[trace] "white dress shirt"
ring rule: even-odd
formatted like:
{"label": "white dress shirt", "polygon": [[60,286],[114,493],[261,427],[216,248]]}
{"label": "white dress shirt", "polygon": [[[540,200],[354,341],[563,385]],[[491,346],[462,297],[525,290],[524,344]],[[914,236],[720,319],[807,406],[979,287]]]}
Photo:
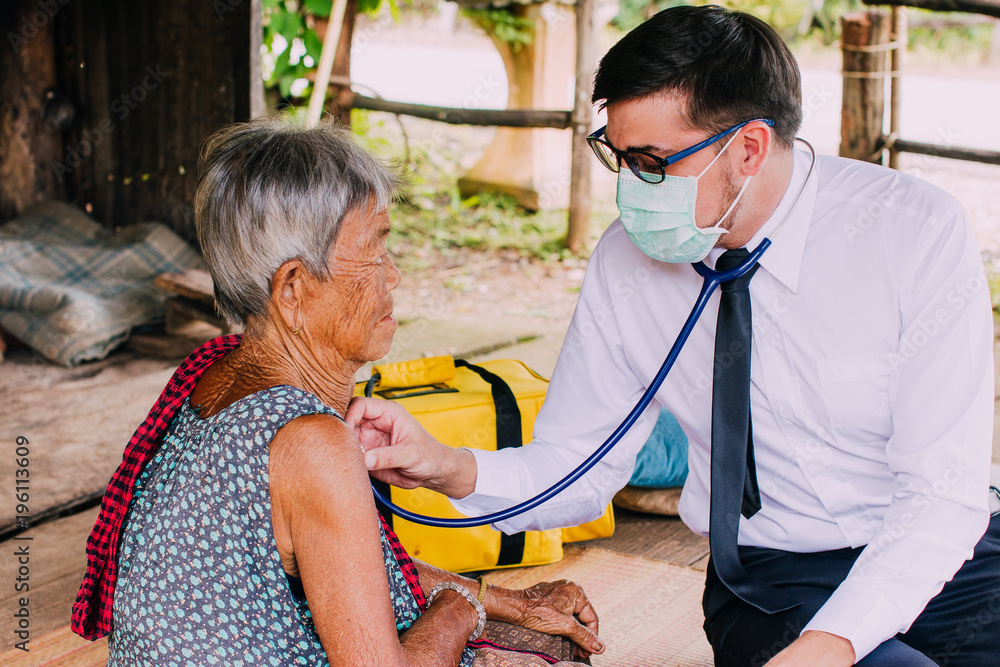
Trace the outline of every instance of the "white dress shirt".
{"label": "white dress shirt", "polygon": [[[994,396],[991,307],[983,266],[969,221],[961,206],[945,192],[900,172],[841,158],[820,156],[796,206],[764,255],[750,286],[753,322],[751,400],[756,465],[763,507],[752,519],[741,518],[739,544],[808,553],[868,545],[844,582],[806,627],[849,638],[859,660],[883,641],[906,629],[967,558],[986,529]],[[691,265],[659,263],[636,249],[617,220],[604,234],[591,259],[576,308],[530,445],[496,452],[473,451],[479,470],[475,493],[453,504],[467,516],[502,509],[549,487],[574,468],[613,431],[652,381],[703,284]],[[680,516],[694,532],[705,535],[709,530],[711,401],[718,296],[716,292],[654,401],[613,451],[580,481],[540,508],[496,526],[508,532],[578,524],[598,517],[617,490],[626,484],[662,405],[674,414],[689,439],[689,473],[680,502]],[[810,154],[796,150],[792,179],[781,203],[747,246],[751,250],[779,224],[807,176]],[[715,248],[707,259],[712,265],[723,250]]]}

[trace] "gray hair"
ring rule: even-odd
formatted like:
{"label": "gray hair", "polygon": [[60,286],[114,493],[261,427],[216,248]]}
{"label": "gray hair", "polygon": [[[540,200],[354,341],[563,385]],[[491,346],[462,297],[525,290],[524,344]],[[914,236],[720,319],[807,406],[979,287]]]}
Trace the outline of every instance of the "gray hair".
{"label": "gray hair", "polygon": [[381,162],[357,144],[352,133],[327,120],[310,129],[288,117],[261,118],[223,128],[204,143],[200,160],[200,179],[195,198],[195,221],[202,252],[213,278],[217,308],[230,324],[246,325],[251,318],[264,312],[271,297],[271,280],[282,263],[299,258],[311,275],[325,280],[330,278],[328,259],[345,215],[357,209],[366,210],[373,201],[377,211],[386,208],[400,182]]}

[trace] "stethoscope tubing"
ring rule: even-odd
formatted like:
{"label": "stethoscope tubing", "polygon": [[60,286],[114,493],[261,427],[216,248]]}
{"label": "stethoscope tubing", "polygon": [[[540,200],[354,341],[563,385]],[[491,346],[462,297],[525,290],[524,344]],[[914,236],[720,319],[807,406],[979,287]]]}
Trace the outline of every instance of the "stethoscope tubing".
{"label": "stethoscope tubing", "polygon": [[608,454],[628,431],[653,399],[671,369],[707,305],[712,294],[719,285],[741,277],[754,266],[772,242],[765,237],[740,265],[723,272],[710,269],[703,261],[692,265],[704,279],[700,292],[690,313],[663,363],[654,378],[637,403],[606,441],[578,466],[555,485],[531,498],[504,510],[477,517],[451,518],[431,517],[415,513],[392,503],[373,485],[373,491],[378,501],[399,517],[417,524],[436,527],[465,528],[501,522],[529,511],[551,499],[576,482]]}
{"label": "stethoscope tubing", "polygon": [[[373,484],[372,489],[377,500],[394,514],[401,518],[420,525],[451,528],[467,528],[502,522],[531,510],[553,498],[581,478],[611,451],[628,431],[653,399],[672,367],[705,309],[712,294],[721,284],[741,277],[757,264],[763,254],[772,243],[766,236],[741,264],[727,271],[720,272],[710,268],[702,261],[692,265],[697,273],[703,277],[703,284],[691,311],[656,375],[635,406],[605,442],[564,478],[548,489],[507,509],[476,517],[451,518],[431,517],[415,513],[398,506],[385,497]],[[774,235],[785,223],[798,202],[813,172],[816,162],[816,152],[808,141],[798,139],[808,146],[812,156],[812,161],[803,184],[784,217],[769,234]]]}

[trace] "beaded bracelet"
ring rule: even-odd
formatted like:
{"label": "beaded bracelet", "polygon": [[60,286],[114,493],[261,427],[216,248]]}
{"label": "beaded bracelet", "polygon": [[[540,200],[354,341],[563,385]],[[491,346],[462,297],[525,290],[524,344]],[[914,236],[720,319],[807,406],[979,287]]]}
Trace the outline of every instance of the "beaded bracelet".
{"label": "beaded bracelet", "polygon": [[427,598],[427,602],[428,606],[432,603],[435,597],[442,591],[448,589],[456,591],[464,597],[475,609],[479,619],[475,628],[468,641],[474,641],[479,638],[485,628],[486,620],[486,612],[482,603],[478,601],[476,597],[471,594],[468,589],[454,582],[446,581],[439,584],[433,588]]}

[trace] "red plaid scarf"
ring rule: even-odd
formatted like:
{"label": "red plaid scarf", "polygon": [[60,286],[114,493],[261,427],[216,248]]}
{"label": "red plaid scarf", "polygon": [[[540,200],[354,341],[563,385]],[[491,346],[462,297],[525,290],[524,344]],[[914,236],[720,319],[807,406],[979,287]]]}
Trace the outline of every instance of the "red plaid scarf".
{"label": "red plaid scarf", "polygon": [[[100,513],[87,542],[87,569],[72,611],[72,628],[75,633],[89,640],[95,640],[107,635],[112,629],[112,605],[117,576],[117,553],[126,515],[133,496],[135,484],[144,467],[157,451],[172,421],[204,372],[214,363],[239,345],[242,336],[231,335],[208,341],[185,359],[177,369],[146,418],[133,435],[124,451],[123,460],[112,477],[103,498]],[[421,610],[426,610],[426,601],[415,566],[395,534],[380,515],[380,519],[393,552]]]}

